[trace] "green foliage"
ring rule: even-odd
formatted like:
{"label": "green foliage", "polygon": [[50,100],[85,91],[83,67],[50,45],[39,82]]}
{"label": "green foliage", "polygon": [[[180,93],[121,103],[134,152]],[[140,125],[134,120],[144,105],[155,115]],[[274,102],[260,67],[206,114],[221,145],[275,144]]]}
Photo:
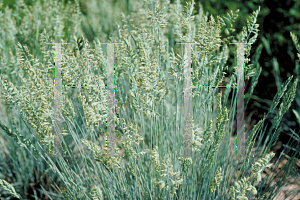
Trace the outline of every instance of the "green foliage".
{"label": "green foliage", "polygon": [[[260,183],[262,170],[273,165],[269,163],[274,154],[269,152],[271,145],[278,140],[279,128],[272,139],[252,158],[251,151],[254,145],[254,138],[261,138],[266,131],[262,131],[266,116],[254,127],[246,143],[246,158],[242,159],[242,174],[251,174],[238,180],[232,173],[237,173],[239,166],[231,152],[235,150],[235,144],[231,142],[230,136],[234,130],[230,125],[234,122],[235,104],[234,88],[226,88],[223,98],[217,87],[199,87],[193,89],[193,124],[188,128],[192,129],[192,157],[181,157],[184,147],[182,143],[183,130],[184,92],[183,69],[185,64],[183,55],[184,48],[170,43],[175,42],[193,42],[192,51],[193,85],[220,85],[224,79],[229,51],[227,45],[230,41],[255,43],[258,35],[257,19],[260,8],[251,15],[243,29],[233,41],[234,25],[239,10],[229,12],[225,17],[209,17],[201,12],[194,16],[194,1],[186,3],[184,8],[179,1],[172,3],[167,0],[132,1],[133,6],[129,17],[120,12],[121,22],[116,22],[117,33],[104,42],[114,42],[115,63],[115,103],[117,115],[115,122],[118,127],[114,157],[107,157],[105,143],[107,139],[106,132],[107,105],[105,86],[108,81],[106,77],[107,56],[100,43],[106,38],[101,35],[108,31],[97,23],[98,11],[112,12],[104,6],[115,7],[107,1],[91,1],[91,11],[84,18],[79,8],[79,2],[64,4],[58,1],[39,2],[33,7],[26,6],[22,1],[18,1],[15,11],[6,9],[0,20],[0,26],[11,25],[9,30],[2,31],[1,58],[0,68],[1,96],[6,105],[17,108],[31,131],[19,130],[23,121],[17,121],[13,131],[0,120],[0,128],[20,146],[35,152],[35,158],[42,158],[50,168],[52,173],[57,175],[60,181],[56,188],[59,198],[67,199],[213,199],[234,197],[245,200],[249,194],[261,198],[268,190],[253,186],[252,177]],[[63,142],[64,152],[69,158],[43,156],[46,152],[53,156],[55,130],[53,131],[53,85],[54,54],[50,46],[55,40],[71,43],[62,47],[62,77],[64,85],[98,85],[102,87],[87,87],[77,90],[78,94],[70,92],[73,88],[63,88]],[[274,99],[269,112],[273,110],[282,98],[278,114],[274,119],[274,128],[277,129],[283,114],[287,111],[295,97],[298,79],[294,80],[293,85],[288,89],[292,76],[281,87]],[[257,63],[261,49],[259,49],[252,63],[246,66],[246,79],[253,77],[248,98],[250,98],[261,72],[261,68]],[[236,71],[228,78],[230,83],[236,83]],[[79,22],[91,20],[90,29]],[[250,56],[251,43],[246,48],[246,59]],[[40,25],[30,27],[25,20],[33,22]],[[40,14],[40,10],[54,5],[46,12]],[[95,34],[95,40],[90,43],[91,34]],[[112,16],[106,20],[111,22],[116,20]],[[18,118],[14,113],[7,118]],[[82,29],[89,30],[85,36]],[[9,17],[16,17],[16,23]],[[232,91],[233,98],[227,98]],[[285,176],[280,183],[287,181]],[[14,194],[11,187],[5,186]],[[222,32],[228,36],[222,38]]]}

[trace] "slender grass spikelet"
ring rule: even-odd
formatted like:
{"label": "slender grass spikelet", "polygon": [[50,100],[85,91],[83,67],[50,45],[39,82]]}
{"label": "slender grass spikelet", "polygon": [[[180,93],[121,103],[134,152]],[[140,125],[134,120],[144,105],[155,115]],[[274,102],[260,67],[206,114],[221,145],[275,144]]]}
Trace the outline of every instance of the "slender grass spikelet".
{"label": "slender grass spikelet", "polygon": [[23,199],[15,190],[13,186],[4,180],[0,179],[0,187],[4,189],[4,190],[8,192],[14,197],[19,199]]}

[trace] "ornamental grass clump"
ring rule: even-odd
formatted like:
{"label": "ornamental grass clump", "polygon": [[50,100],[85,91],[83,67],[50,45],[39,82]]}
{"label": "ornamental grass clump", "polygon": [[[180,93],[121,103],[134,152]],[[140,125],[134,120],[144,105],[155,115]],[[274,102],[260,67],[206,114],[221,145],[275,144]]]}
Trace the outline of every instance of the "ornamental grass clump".
{"label": "ornamental grass clump", "polygon": [[[41,157],[49,167],[49,171],[59,177],[59,182],[55,186],[57,194],[53,199],[240,199],[274,197],[280,189],[262,187],[270,183],[275,174],[262,178],[261,173],[268,166],[272,171],[277,165],[269,163],[274,154],[270,152],[270,148],[278,139],[282,117],[286,113],[295,97],[299,77],[290,77],[281,87],[275,97],[267,115],[251,129],[245,145],[245,153],[236,151],[236,143],[230,139],[235,132],[236,101],[238,68],[234,67],[232,74],[226,74],[229,52],[228,43],[243,42],[254,43],[258,35],[258,25],[256,21],[260,8],[251,15],[241,33],[235,34],[234,23],[238,16],[239,10],[230,12],[225,16],[207,16],[200,5],[199,15],[194,14],[194,1],[183,5],[177,0],[174,4],[167,0],[156,0],[132,1],[132,10],[129,16],[120,12],[120,21],[116,23],[115,33],[109,36],[107,41],[100,37],[90,42],[84,34],[84,30],[95,32],[98,36],[103,32],[95,17],[97,12],[103,9],[95,3],[90,17],[94,23],[92,29],[85,29],[86,25],[79,24],[83,18],[77,1],[63,5],[57,1],[51,0],[31,7],[19,2],[19,7],[26,19],[33,19],[31,11],[49,5],[58,5],[59,12],[52,10],[40,14],[42,19],[47,19],[46,24],[42,23],[30,32],[19,17],[21,27],[10,21],[11,31],[19,29],[20,39],[14,38],[15,32],[5,39],[17,45],[1,46],[0,80],[1,84],[1,97],[8,108],[18,112],[7,117],[18,121],[13,128],[0,120],[0,128],[18,144],[33,152],[35,157]],[[61,70],[62,80],[62,138],[63,156],[56,157],[54,139],[57,133],[54,124],[54,106],[53,73],[56,68],[54,52],[52,46],[55,40],[66,44],[61,44],[62,58]],[[114,43],[114,75],[115,137],[114,156],[108,156],[108,131],[107,124],[108,116],[107,85],[112,80],[107,80],[108,54],[106,50],[108,44],[102,43]],[[245,96],[245,110],[261,71],[256,59],[250,60],[251,43],[245,47],[245,54],[246,64],[244,68],[246,85],[251,84]],[[185,124],[185,85],[186,55],[192,54],[191,60],[192,98],[191,102],[192,118]],[[270,112],[274,111],[282,98],[278,114],[274,119],[274,124],[268,131],[265,127],[265,121]],[[185,155],[185,135],[191,129],[191,155]],[[295,175],[293,168],[295,154],[288,161],[286,167],[287,175]],[[3,181],[3,188],[13,195],[17,196],[18,187],[14,190]],[[6,9],[5,14],[1,15],[0,26],[6,23],[3,19],[12,14]],[[229,86],[221,93],[219,87],[210,87],[220,85],[225,82]],[[284,185],[287,181],[287,176],[278,181],[279,186]],[[191,52],[187,52],[185,41],[191,43]],[[256,138],[260,148],[253,149]],[[260,56],[260,51],[256,50],[256,58]],[[263,135],[267,135],[267,139],[262,142]],[[48,21],[55,16],[56,21]],[[58,13],[64,13],[60,18]],[[293,40],[298,41],[293,34]],[[54,27],[56,31],[49,30]]]}

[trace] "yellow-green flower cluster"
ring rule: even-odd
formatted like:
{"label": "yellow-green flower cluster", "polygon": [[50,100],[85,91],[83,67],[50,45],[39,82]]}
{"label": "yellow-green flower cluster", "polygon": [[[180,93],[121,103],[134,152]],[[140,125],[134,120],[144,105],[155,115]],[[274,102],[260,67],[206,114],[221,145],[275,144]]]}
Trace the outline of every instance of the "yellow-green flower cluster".
{"label": "yellow-green flower cluster", "polygon": [[103,195],[102,191],[99,186],[93,186],[91,190],[92,190],[92,200],[103,200]]}
{"label": "yellow-green flower cluster", "polygon": [[168,191],[169,191],[170,187],[169,187],[170,185],[172,189],[171,194],[172,198],[176,192],[181,184],[183,183],[183,179],[180,176],[180,172],[173,172],[173,165],[171,165],[171,161],[168,157],[165,162],[160,162],[159,157],[158,148],[156,145],[155,147],[152,151],[151,155],[152,161],[154,164],[155,165],[156,173],[159,177],[158,179],[155,179],[156,184],[161,188],[159,189],[164,189]]}
{"label": "yellow-green flower cluster", "polygon": [[221,182],[223,177],[222,174],[222,169],[223,168],[219,167],[216,172],[215,176],[211,184],[210,188],[212,193],[215,192],[217,186],[219,186],[220,182]]}
{"label": "yellow-green flower cluster", "polygon": [[[106,155],[106,151],[105,148],[102,148],[96,144],[92,142],[82,138],[81,143],[85,144],[88,148],[88,149],[92,151],[96,161],[99,161],[103,163],[104,164],[109,165],[107,164],[113,164],[114,167],[121,168],[120,164],[120,160],[121,158],[119,155],[119,149],[115,147],[115,155],[119,157],[110,157]],[[107,167],[111,168],[111,166],[110,165]]]}
{"label": "yellow-green flower cluster", "polygon": [[[256,163],[252,165],[251,171],[251,175],[250,177],[245,177],[241,180],[237,182],[235,182],[235,185],[230,188],[230,192],[231,192],[230,196],[231,196],[233,200],[237,199],[236,198],[240,200],[247,200],[249,199],[245,196],[246,194],[246,190],[251,191],[252,194],[257,194],[257,191],[255,187],[251,185],[250,180],[251,182],[251,176],[255,176],[254,177],[256,182],[262,181],[261,180],[261,174],[264,169],[269,167],[273,165],[272,164],[268,164],[272,158],[275,154],[272,152],[265,156],[265,158],[259,159]],[[239,195],[236,197],[237,193]]]}

